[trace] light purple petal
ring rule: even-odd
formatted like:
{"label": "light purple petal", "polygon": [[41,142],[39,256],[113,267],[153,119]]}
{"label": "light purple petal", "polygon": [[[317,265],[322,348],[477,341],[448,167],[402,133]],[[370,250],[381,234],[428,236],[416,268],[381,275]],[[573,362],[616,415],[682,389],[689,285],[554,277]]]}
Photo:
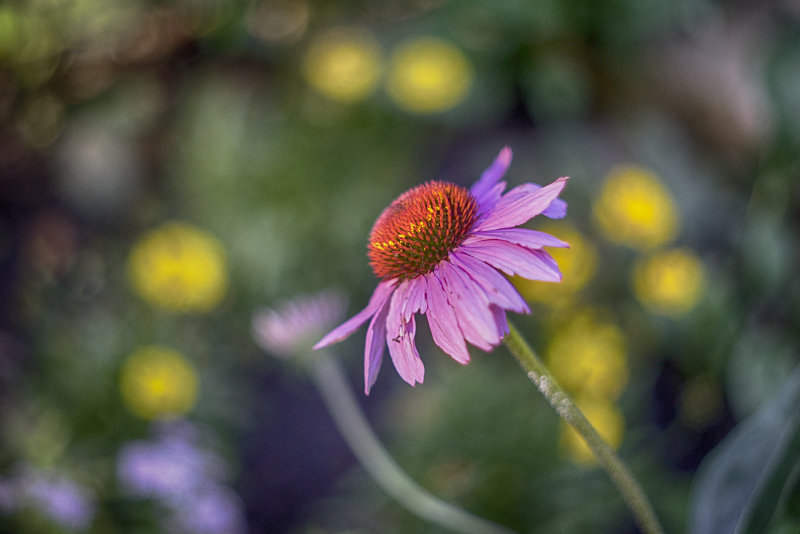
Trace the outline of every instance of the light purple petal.
{"label": "light purple petal", "polygon": [[482,174],[478,181],[471,187],[470,192],[477,200],[479,209],[479,213],[491,208],[499,199],[505,187],[505,183],[499,183],[510,165],[512,158],[512,152],[510,148],[506,146],[499,153],[494,161]]}
{"label": "light purple petal", "polygon": [[373,317],[366,332],[364,369],[365,387],[365,394],[368,395],[370,390],[376,379],[381,366],[384,349],[386,333],[386,319],[389,307],[388,299]]}
{"label": "light purple petal", "polygon": [[460,328],[466,340],[484,350],[488,351],[500,341],[494,320],[489,309],[490,304],[487,296],[481,287],[473,282],[465,272],[451,263],[447,262],[441,262],[434,271],[443,283],[450,304],[455,313]]}
{"label": "light purple petal", "polygon": [[507,241],[487,239],[479,242],[461,245],[460,251],[488,264],[510,275],[518,275],[526,279],[557,282],[561,280],[561,274],[555,261],[545,250],[531,250]]}
{"label": "light purple petal", "polygon": [[505,311],[500,308],[496,306],[491,306],[491,310],[495,320],[498,330],[498,331],[502,332],[502,338],[510,332],[507,321]]}
{"label": "light purple petal", "polygon": [[[391,307],[386,321],[387,325],[386,341],[389,348],[389,352],[396,370],[403,380],[413,386],[418,382],[422,382],[424,378],[424,366],[420,358],[415,345],[415,320],[413,315],[408,322],[399,324],[399,317],[392,315]],[[401,334],[393,337],[392,332],[397,330],[400,325]]]}
{"label": "light purple petal", "polygon": [[427,317],[433,340],[441,349],[459,363],[464,364],[469,363],[470,359],[464,338],[459,327],[455,313],[448,302],[445,291],[440,281],[432,273],[423,277],[426,281],[428,298]]}
{"label": "light purple petal", "polygon": [[555,199],[541,214],[551,219],[560,219],[566,216],[568,207],[567,202],[561,199]]}
{"label": "light purple petal", "polygon": [[503,229],[489,230],[476,232],[463,242],[468,244],[487,239],[500,239],[532,249],[540,249],[546,246],[550,247],[569,248],[569,244],[556,238],[549,234],[543,232],[531,230],[523,228],[507,228]]}
{"label": "light purple petal", "polygon": [[349,336],[380,309],[393,292],[396,280],[387,280],[379,283],[372,295],[367,306],[362,310],[344,323],[333,330],[329,333],[313,347],[315,350],[341,341]]}
{"label": "light purple petal", "polygon": [[467,272],[472,279],[483,288],[487,295],[490,303],[505,309],[521,313],[530,313],[528,305],[509,281],[493,267],[468,255],[453,251],[450,256],[450,261]]}
{"label": "light purple petal", "polygon": [[494,207],[501,198],[503,193],[505,190],[507,185],[505,181],[502,181],[497,184],[483,196],[481,201],[479,201],[477,213],[479,217]]}
{"label": "light purple petal", "polygon": [[566,184],[567,178],[563,177],[546,186],[542,187],[535,184],[523,184],[513,189],[503,196],[492,209],[488,211],[476,225],[474,231],[481,231],[504,228],[511,228],[523,224],[535,216],[545,211],[558,196]]}

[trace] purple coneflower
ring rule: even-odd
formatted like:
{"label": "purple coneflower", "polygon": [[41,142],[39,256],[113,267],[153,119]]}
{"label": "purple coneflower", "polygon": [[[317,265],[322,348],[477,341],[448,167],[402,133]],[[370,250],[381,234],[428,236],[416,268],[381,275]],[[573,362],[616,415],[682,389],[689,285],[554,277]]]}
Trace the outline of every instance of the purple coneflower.
{"label": "purple coneflower", "polygon": [[566,204],[557,198],[568,180],[563,177],[544,187],[528,182],[503,194],[507,183],[501,181],[512,160],[512,150],[506,146],[470,190],[449,182],[432,181],[411,189],[399,197],[378,217],[369,235],[368,256],[374,273],[381,281],[364,309],[325,336],[314,348],[320,348],[343,340],[371,318],[366,336],[365,355],[365,391],[367,395],[377,376],[386,344],[395,367],[402,378],[411,385],[424,381],[424,367],[415,345],[415,313],[425,314],[435,343],[460,364],[470,361],[466,341],[488,352],[509,332],[505,310],[528,314],[529,307],[511,284],[499,271],[529,279],[554,282],[562,280],[556,262],[542,247],[568,247],[566,243],[546,233],[516,227],[541,214],[555,219],[566,215]]}
{"label": "purple coneflower", "polygon": [[261,308],[254,313],[251,323],[254,339],[260,347],[278,357],[288,358],[308,350],[315,339],[341,319],[346,307],[346,301],[336,290],[327,290],[315,295],[303,295],[281,303],[274,308]]}

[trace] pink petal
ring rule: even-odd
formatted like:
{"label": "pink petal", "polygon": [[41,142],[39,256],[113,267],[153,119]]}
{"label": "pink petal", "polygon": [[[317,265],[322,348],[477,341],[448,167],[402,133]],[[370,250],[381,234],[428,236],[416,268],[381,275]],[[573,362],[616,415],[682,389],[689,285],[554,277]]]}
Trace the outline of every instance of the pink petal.
{"label": "pink petal", "polygon": [[397,371],[405,381],[412,385],[421,380],[424,375],[424,367],[415,347],[415,323],[414,310],[409,310],[407,314],[404,309],[415,305],[409,301],[409,293],[417,291],[420,282],[415,279],[401,282],[391,297],[386,318],[386,331],[385,336],[391,357]]}
{"label": "pink petal", "polygon": [[[568,205],[564,200],[560,199],[555,199],[541,214],[549,218],[554,219],[560,219],[566,217]],[[535,183],[529,184],[537,188],[541,188],[541,186]]]}
{"label": "pink petal", "polygon": [[512,158],[512,152],[510,148],[506,146],[499,153],[494,161],[482,174],[478,181],[471,187],[470,191],[477,201],[481,212],[493,206],[499,199],[502,192],[505,188],[505,182],[498,188],[500,182],[510,165]]}
{"label": "pink petal", "polygon": [[434,342],[446,353],[459,363],[464,364],[469,362],[470,358],[463,335],[460,330],[455,313],[448,302],[444,288],[438,278],[431,273],[424,277],[427,285],[428,303],[426,316]]}
{"label": "pink petal", "polygon": [[561,280],[561,274],[555,261],[545,250],[533,250],[502,240],[487,239],[469,244],[462,244],[458,250],[488,264],[510,275],[518,275],[526,279],[557,282]]}
{"label": "pink petal", "polygon": [[386,331],[386,319],[389,307],[388,300],[373,317],[367,329],[365,345],[365,363],[364,361],[365,392],[368,396],[370,390],[376,379],[380,369],[384,350]]}
{"label": "pink petal", "polygon": [[542,232],[521,228],[507,228],[503,229],[489,230],[476,232],[463,242],[467,244],[478,241],[488,239],[500,239],[532,249],[539,249],[546,246],[564,248],[569,248],[569,244],[556,238],[549,234]]}
{"label": "pink petal", "polygon": [[408,281],[403,281],[396,286],[388,305],[388,312],[386,328],[388,336],[395,337],[402,336],[404,331],[404,323],[408,322],[412,314],[404,314],[403,309],[407,302],[406,296],[408,292],[409,286]]}
{"label": "pink petal", "polygon": [[489,351],[499,340],[494,320],[489,309],[490,304],[487,296],[480,286],[472,281],[464,271],[449,262],[441,262],[434,271],[442,282],[447,294],[447,299],[455,313],[460,328],[466,340],[484,350]]}
{"label": "pink petal", "polygon": [[380,282],[374,291],[366,307],[351,318],[330,332],[313,347],[315,350],[341,341],[349,336],[380,309],[393,292],[396,280],[389,280]]}
{"label": "pink petal", "polygon": [[389,352],[396,370],[403,380],[413,386],[418,382],[422,382],[424,378],[424,366],[420,358],[415,345],[415,321],[413,315],[408,323],[402,323],[400,335],[393,337],[391,332],[396,330],[399,317],[393,316],[390,310],[387,320],[387,328],[386,341],[389,348]]}
{"label": "pink petal", "polygon": [[558,196],[566,184],[567,178],[563,177],[544,187],[529,183],[521,185],[513,189],[503,196],[492,209],[488,211],[476,225],[474,231],[480,231],[514,227],[524,223],[546,210]]}
{"label": "pink petal", "polygon": [[510,310],[520,313],[530,313],[528,305],[509,281],[493,267],[468,255],[453,251],[450,256],[450,261],[468,273],[471,278],[483,288],[489,298],[489,302],[504,309]]}
{"label": "pink petal", "polygon": [[420,276],[402,283],[408,284],[407,291],[402,309],[403,316],[407,317],[417,312],[425,314],[427,308],[426,293],[426,285],[424,277]]}

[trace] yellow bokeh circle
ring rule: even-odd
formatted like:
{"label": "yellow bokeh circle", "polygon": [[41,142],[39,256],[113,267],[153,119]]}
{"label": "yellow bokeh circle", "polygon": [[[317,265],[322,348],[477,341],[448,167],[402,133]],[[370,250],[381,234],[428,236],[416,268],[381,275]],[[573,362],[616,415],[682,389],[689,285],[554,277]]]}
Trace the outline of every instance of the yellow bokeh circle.
{"label": "yellow bokeh circle", "polygon": [[600,230],[611,241],[640,249],[647,249],[659,246],[674,239],[679,229],[678,210],[671,195],[659,180],[656,174],[644,168],[636,166],[623,166],[612,169],[594,206],[593,215]]}
{"label": "yellow bokeh circle", "polygon": [[555,330],[546,349],[545,356],[549,367],[558,382],[571,393],[613,399],[617,398],[626,385],[629,373],[627,362],[627,345],[622,331],[614,324],[597,318],[595,312],[579,312],[564,325]]}
{"label": "yellow bokeh circle", "polygon": [[140,238],[131,251],[128,263],[129,277],[136,292],[145,300],[156,307],[179,312],[203,312],[211,310],[220,302],[227,288],[228,276],[224,250],[221,243],[208,233],[185,223],[171,222],[151,231]]}
{"label": "yellow bokeh circle", "polygon": [[157,346],[148,346],[139,349],[129,356],[123,366],[120,378],[120,389],[124,403],[133,414],[146,420],[175,418],[189,412],[195,405],[198,387],[198,379],[194,366],[178,352],[168,348]]}
{"label": "yellow bokeh circle", "polygon": [[403,109],[417,113],[435,113],[450,109],[461,103],[467,96],[472,85],[474,76],[473,67],[464,53],[450,42],[434,37],[415,38],[400,45],[393,52],[389,71],[386,82],[387,93]]}
{"label": "yellow bokeh circle", "polygon": [[634,266],[633,285],[635,296],[648,310],[662,315],[676,317],[686,313],[696,305],[705,292],[706,282],[705,269],[701,260],[693,251],[683,248],[660,251],[641,260]]}
{"label": "yellow bokeh circle", "polygon": [[376,39],[366,29],[348,28],[338,28],[329,31],[316,38],[311,44],[304,57],[302,66],[305,77],[309,84],[326,97],[343,102],[351,102],[366,98],[375,90],[379,81],[382,68],[381,51]]}

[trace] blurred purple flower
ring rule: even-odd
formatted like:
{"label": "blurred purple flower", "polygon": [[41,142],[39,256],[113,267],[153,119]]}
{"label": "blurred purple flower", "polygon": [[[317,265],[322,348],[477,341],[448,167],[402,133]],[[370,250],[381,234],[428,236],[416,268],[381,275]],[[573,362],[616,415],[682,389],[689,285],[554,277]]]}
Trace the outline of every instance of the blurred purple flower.
{"label": "blurred purple flower", "polygon": [[174,531],[187,534],[215,534],[219,533],[236,534],[246,532],[242,507],[239,499],[236,494],[226,487],[215,484],[206,484],[198,493],[194,495],[191,501],[178,508],[171,520]]}
{"label": "blurred purple flower", "polygon": [[557,198],[568,180],[563,177],[544,187],[528,182],[504,194],[506,183],[501,181],[512,160],[512,150],[506,146],[470,190],[452,183],[433,181],[413,188],[396,199],[377,219],[369,236],[368,254],[374,273],[381,279],[366,308],[325,336],[314,348],[320,348],[344,340],[370,318],[365,347],[365,393],[369,393],[380,368],[385,344],[400,376],[411,385],[423,381],[424,367],[415,345],[415,313],[425,314],[435,343],[460,364],[470,361],[466,341],[486,351],[501,342],[508,330],[505,310],[528,314],[529,307],[511,284],[499,271],[529,279],[555,282],[562,280],[558,265],[543,247],[568,247],[566,243],[545,233],[516,227],[541,214],[553,218],[565,217],[567,204]]}
{"label": "blurred purple flower", "polygon": [[0,513],[9,513],[15,508],[17,503],[14,481],[9,479],[0,479]]}
{"label": "blurred purple flower", "polygon": [[301,296],[282,303],[276,308],[264,308],[257,310],[252,319],[252,328],[254,339],[262,349],[279,357],[289,357],[310,349],[314,341],[341,318],[346,306],[345,300],[339,293],[329,290],[315,295]]}
{"label": "blurred purple flower", "polygon": [[66,529],[79,531],[87,529],[93,520],[95,512],[94,497],[88,489],[63,476],[31,468],[24,468],[16,482],[16,489],[19,499],[16,503],[12,501],[11,506],[25,504],[38,510],[54,522]]}
{"label": "blurred purple flower", "polygon": [[176,504],[190,497],[210,479],[217,479],[224,476],[224,465],[221,459],[214,454],[199,448],[186,433],[166,430],[157,441],[138,441],[130,443],[120,451],[117,461],[117,474],[119,482],[128,493],[137,497],[156,498],[171,504]]}
{"label": "blurred purple flower", "polygon": [[235,534],[246,531],[244,515],[236,494],[221,483],[226,476],[226,464],[217,454],[199,445],[200,432],[188,422],[172,421],[159,426],[157,430],[158,438],[151,441],[138,441],[130,443],[121,450],[117,459],[117,474],[119,482],[126,492],[136,497],[155,499],[168,507],[169,511],[163,521],[169,525],[168,531],[189,534],[220,532]]}

